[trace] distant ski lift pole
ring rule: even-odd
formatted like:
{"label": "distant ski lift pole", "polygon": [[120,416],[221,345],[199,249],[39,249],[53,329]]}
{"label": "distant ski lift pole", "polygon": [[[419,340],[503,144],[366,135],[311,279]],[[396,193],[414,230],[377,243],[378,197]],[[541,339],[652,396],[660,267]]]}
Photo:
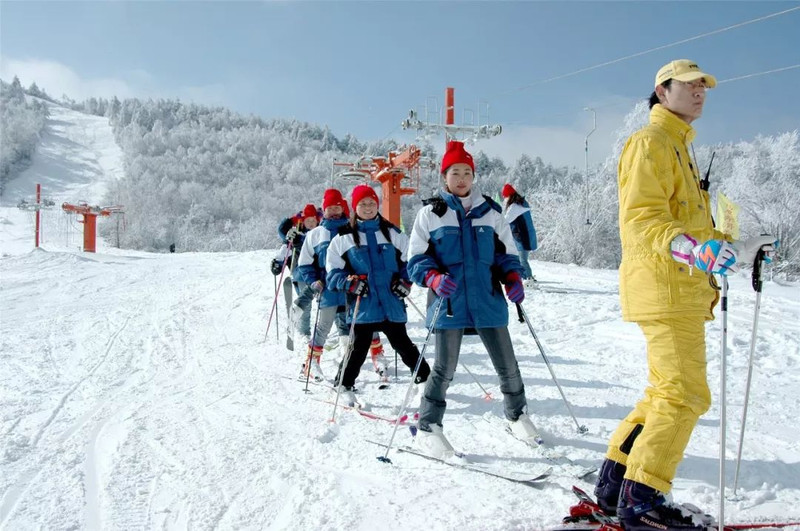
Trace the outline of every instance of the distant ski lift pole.
{"label": "distant ski lift pole", "polygon": [[119,205],[103,207],[89,205],[85,202],[81,202],[76,205],[68,203],[62,203],[62,209],[66,212],[72,212],[83,216],[84,230],[84,239],[83,252],[96,252],[96,224],[97,216],[102,216],[107,217],[116,213],[124,213],[123,207]]}
{"label": "distant ski lift pole", "polygon": [[31,211],[35,211],[35,247],[38,248],[40,243],[41,224],[40,223],[40,211],[43,209],[48,209],[54,207],[54,202],[48,198],[42,199],[41,196],[41,184],[36,183],[36,196],[35,203],[30,203],[23,199],[19,202],[17,206],[20,210]]}
{"label": "distant ski lift pole", "polygon": [[[421,156],[421,150],[413,144],[401,152],[390,151],[386,157],[362,157],[354,162],[333,161],[333,167],[343,167],[347,169],[335,174],[335,178],[350,181],[367,182],[371,181],[381,183],[382,190],[381,213],[383,217],[396,225],[401,226],[401,196],[415,194],[420,186],[420,167],[431,168],[436,167],[429,158]],[[410,110],[407,118],[401,122],[402,128],[420,131],[423,137],[431,133],[445,133],[446,140],[456,139],[460,135],[466,137],[466,141],[474,141],[481,138],[487,138],[501,134],[502,126],[485,124],[455,125],[454,87],[446,87],[445,124],[425,122],[421,121],[416,110]],[[426,111],[426,121],[430,114]],[[488,122],[488,104],[486,115]]]}

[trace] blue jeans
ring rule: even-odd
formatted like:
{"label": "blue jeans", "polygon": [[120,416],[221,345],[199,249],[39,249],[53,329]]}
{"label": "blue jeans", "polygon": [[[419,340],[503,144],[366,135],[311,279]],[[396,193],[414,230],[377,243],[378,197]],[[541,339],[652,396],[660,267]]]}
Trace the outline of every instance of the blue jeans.
{"label": "blue jeans", "polygon": [[306,283],[299,282],[295,284],[295,290],[298,296],[292,304],[296,306],[302,311],[299,316],[295,315],[294,317],[298,333],[305,336],[310,336],[311,329],[310,318],[312,303],[315,293],[313,289]]}
{"label": "blue jeans", "polygon": [[[431,423],[441,425],[446,408],[446,392],[453,378],[458,361],[464,329],[437,329],[436,334],[436,359],[430,376],[427,382],[420,406],[419,428],[429,432]],[[507,419],[516,421],[527,409],[527,405],[524,386],[507,327],[481,328],[475,329],[487,350],[496,372],[500,378],[501,390],[504,396],[504,412]]]}
{"label": "blue jeans", "polygon": [[332,306],[319,309],[319,315],[314,335],[311,339],[313,346],[321,347],[325,345],[329,332],[335,321],[339,337],[348,337],[349,333],[349,328],[346,323],[346,313],[343,307]]}
{"label": "blue jeans", "polygon": [[523,268],[523,280],[532,278],[533,276],[532,270],[529,263],[528,258],[530,251],[518,248],[519,258]]}

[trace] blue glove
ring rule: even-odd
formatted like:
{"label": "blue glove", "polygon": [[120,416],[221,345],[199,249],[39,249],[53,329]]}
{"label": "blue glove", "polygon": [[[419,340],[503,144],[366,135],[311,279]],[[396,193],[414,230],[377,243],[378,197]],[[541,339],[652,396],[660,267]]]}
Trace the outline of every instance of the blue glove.
{"label": "blue glove", "polygon": [[427,286],[434,290],[437,295],[443,298],[448,298],[457,290],[457,284],[448,274],[444,274],[432,269],[425,275],[425,282]]}
{"label": "blue glove", "polygon": [[310,286],[315,292],[319,293],[323,291],[324,289],[324,284],[322,280],[316,280],[310,284]]}
{"label": "blue glove", "polygon": [[513,303],[521,303],[525,297],[525,293],[521,278],[517,271],[512,271],[506,275],[504,283],[507,297]]}
{"label": "blue glove", "polygon": [[714,274],[725,275],[738,272],[739,268],[737,264],[737,252],[733,244],[724,240],[709,240],[702,244],[694,247],[691,252],[694,258],[694,266],[702,271]]}

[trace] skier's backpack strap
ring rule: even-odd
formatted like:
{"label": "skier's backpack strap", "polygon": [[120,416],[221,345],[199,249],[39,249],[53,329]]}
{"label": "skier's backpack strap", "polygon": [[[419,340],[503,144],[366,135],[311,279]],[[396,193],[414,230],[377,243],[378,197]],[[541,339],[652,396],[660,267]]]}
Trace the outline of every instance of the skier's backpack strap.
{"label": "skier's backpack strap", "polygon": [[502,211],[502,207],[495,201],[490,197],[484,194],[482,194],[482,195],[485,200],[490,206],[490,207],[496,211],[501,213]]}
{"label": "skier's backpack strap", "polygon": [[428,199],[423,199],[423,205],[432,205],[432,212],[439,217],[441,217],[446,213],[447,209],[447,204],[444,199],[438,196],[435,196]]}

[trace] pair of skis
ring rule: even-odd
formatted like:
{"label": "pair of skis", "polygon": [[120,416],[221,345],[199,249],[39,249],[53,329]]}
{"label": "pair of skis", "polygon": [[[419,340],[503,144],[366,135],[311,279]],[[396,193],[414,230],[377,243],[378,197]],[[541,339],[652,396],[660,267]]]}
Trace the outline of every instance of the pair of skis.
{"label": "pair of skis", "polygon": [[[578,487],[573,486],[572,490],[578,499],[578,503],[570,507],[569,515],[563,519],[562,525],[551,528],[547,531],[624,531],[623,527],[616,518],[605,513],[590,495]],[[762,530],[777,529],[800,526],[800,522],[761,522],[759,523],[750,523],[728,524],[723,526],[723,531],[751,530],[758,529]],[[718,526],[713,524],[708,527],[709,531],[718,531]]]}
{"label": "pair of skis", "polygon": [[[398,452],[419,457],[431,461],[440,463],[449,466],[478,473],[518,484],[536,488],[541,486],[544,481],[552,474],[552,466],[538,474],[532,474],[526,471],[521,471],[517,473],[509,473],[499,470],[467,462],[466,457],[462,454],[459,455],[460,461],[439,458],[422,453],[408,446],[395,446],[394,449]],[[388,448],[388,445],[380,442],[368,440],[367,442],[371,443],[383,448]]]}

